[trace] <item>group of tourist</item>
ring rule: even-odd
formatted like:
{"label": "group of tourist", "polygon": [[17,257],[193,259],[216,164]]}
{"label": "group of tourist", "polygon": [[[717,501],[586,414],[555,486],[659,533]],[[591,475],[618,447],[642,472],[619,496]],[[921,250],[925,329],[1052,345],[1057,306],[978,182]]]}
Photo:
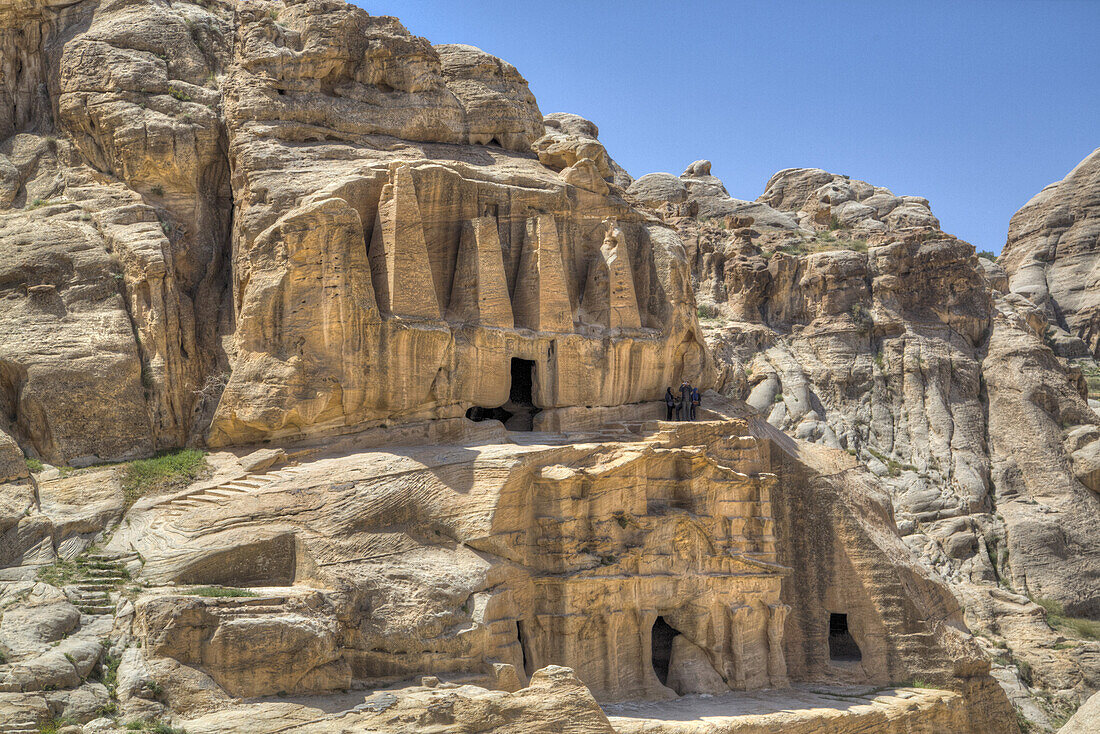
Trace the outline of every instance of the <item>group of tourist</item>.
{"label": "group of tourist", "polygon": [[677,393],[674,393],[671,387],[666,388],[664,399],[666,407],[666,421],[692,421],[696,419],[697,408],[701,403],[700,391],[684,380],[681,384]]}

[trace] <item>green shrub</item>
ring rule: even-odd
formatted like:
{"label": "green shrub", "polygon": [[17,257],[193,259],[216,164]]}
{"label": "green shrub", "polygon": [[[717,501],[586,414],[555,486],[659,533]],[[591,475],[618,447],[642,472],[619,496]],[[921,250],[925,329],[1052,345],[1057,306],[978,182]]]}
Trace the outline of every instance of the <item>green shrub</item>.
{"label": "green shrub", "polygon": [[996,262],[998,256],[991,251],[987,250],[981,250],[974,253],[980,258],[985,258]]}
{"label": "green shrub", "polygon": [[29,458],[24,461],[29,471],[36,473],[43,471],[44,467],[43,463],[37,459]]}
{"label": "green shrub", "polygon": [[719,313],[718,308],[709,306],[705,304],[701,304],[697,306],[697,315],[700,320],[713,320],[718,319]]}
{"label": "green shrub", "polygon": [[162,197],[165,195],[165,191],[162,185],[157,184],[157,185],[152,186],[151,191],[155,196]]}
{"label": "green shrub", "polygon": [[179,89],[173,87],[169,87],[168,94],[177,100],[187,102],[191,101],[191,97],[185,92]]}
{"label": "green shrub", "polygon": [[206,453],[200,450],[188,448],[160,453],[152,458],[134,461],[124,467],[121,478],[127,508],[143,496],[179,489],[187,486],[206,470]]}
{"label": "green shrub", "polygon": [[1033,598],[1033,601],[1045,610],[1048,626],[1071,637],[1088,640],[1100,640],[1100,621],[1083,618],[1068,616],[1065,612],[1063,605],[1056,600],[1043,598]]}
{"label": "green shrub", "polygon": [[864,253],[868,251],[868,242],[864,239],[853,239],[847,241],[847,248],[856,252]]}
{"label": "green shrub", "polygon": [[829,230],[834,231],[840,229],[842,226],[840,221],[836,215],[832,214],[829,221],[828,228]]}
{"label": "green shrub", "polygon": [[36,198],[25,208],[28,210],[33,210],[45,206],[49,203],[49,199]]}
{"label": "green shrub", "polygon": [[40,567],[37,572],[37,578],[42,581],[48,584],[59,587],[64,586],[70,583],[75,579],[79,572],[77,565],[73,561],[58,559],[54,563],[47,566]]}
{"label": "green shrub", "polygon": [[209,586],[200,587],[183,592],[184,594],[215,598],[226,597],[255,597],[259,594],[247,589]]}
{"label": "green shrub", "polygon": [[62,728],[76,723],[74,720],[56,717],[52,717],[38,724],[38,730],[39,734],[56,734]]}

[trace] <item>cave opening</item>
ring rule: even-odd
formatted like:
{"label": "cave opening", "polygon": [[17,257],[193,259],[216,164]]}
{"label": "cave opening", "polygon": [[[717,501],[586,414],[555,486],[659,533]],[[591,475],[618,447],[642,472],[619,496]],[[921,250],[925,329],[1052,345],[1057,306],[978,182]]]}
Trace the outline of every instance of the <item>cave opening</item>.
{"label": "cave opening", "polygon": [[510,431],[533,431],[534,416],[540,411],[534,404],[533,396],[535,361],[513,358],[510,364],[510,377],[509,400],[501,406],[493,407],[474,406],[465,411],[466,418],[476,422],[488,420],[499,420]]}
{"label": "cave opening", "polygon": [[849,631],[847,614],[837,613],[831,613],[829,620],[829,655],[831,661],[848,662],[859,662],[862,658],[861,650]]}
{"label": "cave opening", "polygon": [[667,685],[672,650],[673,640],[680,632],[670,625],[662,616],[658,616],[653,625],[651,633],[651,656],[654,672],[662,685]]}

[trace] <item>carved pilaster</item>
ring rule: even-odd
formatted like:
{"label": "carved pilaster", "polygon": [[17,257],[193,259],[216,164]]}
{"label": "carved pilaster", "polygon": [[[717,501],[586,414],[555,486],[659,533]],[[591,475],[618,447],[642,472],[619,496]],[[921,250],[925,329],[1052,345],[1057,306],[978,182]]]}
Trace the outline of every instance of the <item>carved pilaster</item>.
{"label": "carved pilaster", "polygon": [[770,680],[772,687],[784,687],[788,686],[787,669],[783,644],[785,623],[790,607],[784,604],[773,604],[769,606],[770,614],[767,629],[769,649],[768,670]]}
{"label": "carved pilaster", "polygon": [[752,611],[751,607],[744,605],[731,605],[729,612],[730,636],[730,655],[732,670],[727,669],[726,674],[727,682],[734,688],[744,688],[746,680],[746,658],[744,649],[746,636],[746,630]]}

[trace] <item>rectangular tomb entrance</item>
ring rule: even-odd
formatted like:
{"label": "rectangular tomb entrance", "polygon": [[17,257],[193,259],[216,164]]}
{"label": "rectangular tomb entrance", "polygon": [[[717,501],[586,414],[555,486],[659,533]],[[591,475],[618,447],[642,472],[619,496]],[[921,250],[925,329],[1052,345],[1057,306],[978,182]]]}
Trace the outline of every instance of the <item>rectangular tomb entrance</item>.
{"label": "rectangular tomb entrance", "polygon": [[840,662],[859,662],[862,658],[861,652],[855,640],[849,631],[847,614],[839,613],[831,613],[829,621],[829,634],[828,639],[830,660]]}
{"label": "rectangular tomb entrance", "polygon": [[533,431],[533,422],[535,414],[539,412],[534,403],[534,383],[536,363],[531,360],[512,358],[510,369],[511,378],[508,402],[502,407],[512,415],[505,422],[505,427],[514,431]]}

